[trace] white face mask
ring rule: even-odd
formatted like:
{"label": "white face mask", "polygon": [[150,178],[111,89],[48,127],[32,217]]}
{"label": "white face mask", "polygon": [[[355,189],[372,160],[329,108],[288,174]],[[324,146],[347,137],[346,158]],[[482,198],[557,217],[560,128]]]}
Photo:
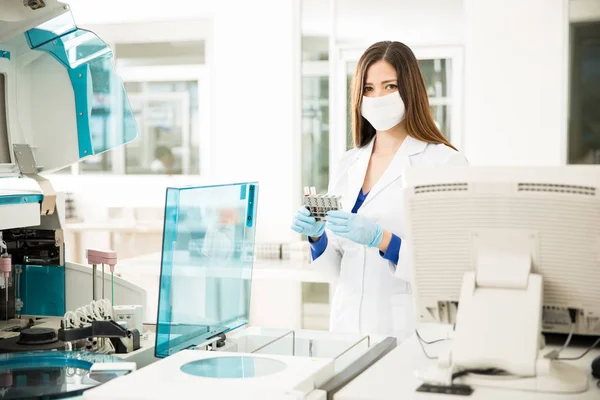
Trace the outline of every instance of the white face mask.
{"label": "white face mask", "polygon": [[385,131],[390,129],[399,124],[403,119],[405,115],[405,106],[399,92],[395,92],[384,96],[378,97],[369,97],[363,96],[361,110],[362,116],[378,131]]}

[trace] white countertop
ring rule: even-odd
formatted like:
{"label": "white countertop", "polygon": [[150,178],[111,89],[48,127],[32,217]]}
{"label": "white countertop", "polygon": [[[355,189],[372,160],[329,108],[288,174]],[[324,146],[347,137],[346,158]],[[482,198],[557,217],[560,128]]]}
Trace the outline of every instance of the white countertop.
{"label": "white countertop", "polygon": [[[418,370],[423,370],[437,361],[427,359],[422,350],[415,335],[402,343],[370,368],[347,385],[334,396],[334,400],[378,399],[376,400],[394,399],[411,400],[409,399],[425,400],[458,399],[463,398],[471,400],[518,400],[600,400],[600,391],[590,373],[591,360],[600,355],[600,349],[593,350],[580,360],[571,362],[583,369],[590,376],[590,386],[588,392],[569,395],[564,395],[495,389],[491,388],[476,387],[472,395],[467,397],[419,393],[415,391],[421,384],[414,373]],[[430,341],[445,337],[445,332],[435,325],[426,325],[418,329],[423,340]],[[430,345],[425,345],[426,352],[433,357],[450,342],[446,341]],[[560,355],[566,357],[576,356],[584,352],[585,348],[568,348]]]}

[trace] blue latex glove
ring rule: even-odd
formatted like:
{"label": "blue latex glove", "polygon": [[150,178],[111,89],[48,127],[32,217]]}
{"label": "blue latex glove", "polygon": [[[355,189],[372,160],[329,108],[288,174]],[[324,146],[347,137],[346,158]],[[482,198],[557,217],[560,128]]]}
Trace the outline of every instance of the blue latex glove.
{"label": "blue latex glove", "polygon": [[329,211],[326,218],[327,222],[327,227],[336,235],[353,241],[356,243],[370,247],[378,247],[383,238],[383,228],[378,224],[361,215],[351,213],[339,210],[335,211]]}
{"label": "blue latex glove", "polygon": [[295,231],[310,237],[320,237],[323,233],[325,229],[325,222],[317,222],[315,218],[311,216],[309,211],[306,207],[302,206],[297,210],[291,229]]}

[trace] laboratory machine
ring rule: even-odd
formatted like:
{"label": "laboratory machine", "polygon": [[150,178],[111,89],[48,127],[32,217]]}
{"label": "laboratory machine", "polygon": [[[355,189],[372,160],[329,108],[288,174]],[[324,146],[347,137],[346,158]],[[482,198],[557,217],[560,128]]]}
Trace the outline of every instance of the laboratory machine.
{"label": "laboratory machine", "polygon": [[[136,369],[152,347],[147,346],[138,320],[145,303],[145,290],[113,275],[118,255],[111,250],[87,249],[88,266],[65,262],[64,219],[65,206],[64,196],[54,190],[46,175],[136,139],[137,131],[122,84],[114,72],[111,51],[95,34],[77,27],[66,4],[53,0],[0,0],[0,388],[2,399],[75,393]],[[99,117],[112,124],[112,130],[97,130]]]}
{"label": "laboratory machine", "polygon": [[255,244],[259,185],[255,182],[167,189],[166,199],[155,353],[159,361],[86,392],[83,396],[90,399],[162,399],[174,394],[183,395],[198,391],[209,398],[280,399],[319,399],[332,398],[336,392],[396,346],[396,338],[390,337],[257,327],[248,327]]}
{"label": "laboratory machine", "polygon": [[464,384],[469,386],[564,394],[586,392],[590,388],[591,372],[565,361],[577,359],[561,357],[561,347],[548,350],[543,334],[562,334],[564,341],[563,350],[575,335],[591,343],[589,350],[600,343],[600,186],[600,167],[589,166],[527,168],[461,167],[445,169],[426,167],[413,167],[405,173],[405,201],[414,267],[414,290],[420,321],[455,324],[448,347],[429,370],[420,371],[422,381],[427,385],[442,387]]}

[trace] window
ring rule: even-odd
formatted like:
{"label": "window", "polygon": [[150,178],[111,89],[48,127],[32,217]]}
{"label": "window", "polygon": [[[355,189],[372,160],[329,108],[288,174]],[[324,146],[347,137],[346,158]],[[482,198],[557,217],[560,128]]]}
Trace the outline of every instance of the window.
{"label": "window", "polygon": [[329,172],[329,87],[328,56],[328,37],[313,37],[307,36],[302,39],[302,55],[303,59],[302,70],[302,186],[314,186],[319,194],[327,191]]}
{"label": "window", "polygon": [[572,164],[600,164],[600,22],[577,24],[572,24],[572,38],[570,92],[570,120],[568,136],[568,162]]}
{"label": "window", "polygon": [[199,164],[198,119],[198,81],[193,81],[174,82],[141,82],[127,83],[126,87],[132,109],[139,131],[139,136],[135,141],[125,146],[125,173],[130,174],[198,174],[200,168]]}
{"label": "window", "polygon": [[451,101],[449,83],[450,79],[449,75],[451,71],[451,59],[427,59],[423,60],[419,60],[419,66],[423,75],[428,93],[430,106],[435,123],[449,141],[452,137],[449,108],[451,105]]}
{"label": "window", "polygon": [[199,104],[200,90],[205,102],[208,88],[204,79],[205,47],[205,41],[183,41],[177,42],[121,43],[115,46],[119,63],[119,70],[126,84],[126,89],[140,136],[135,141],[125,146],[123,157],[123,169],[126,174],[200,174],[200,125],[206,130],[206,119],[208,115],[208,103],[203,105],[201,114]]}

